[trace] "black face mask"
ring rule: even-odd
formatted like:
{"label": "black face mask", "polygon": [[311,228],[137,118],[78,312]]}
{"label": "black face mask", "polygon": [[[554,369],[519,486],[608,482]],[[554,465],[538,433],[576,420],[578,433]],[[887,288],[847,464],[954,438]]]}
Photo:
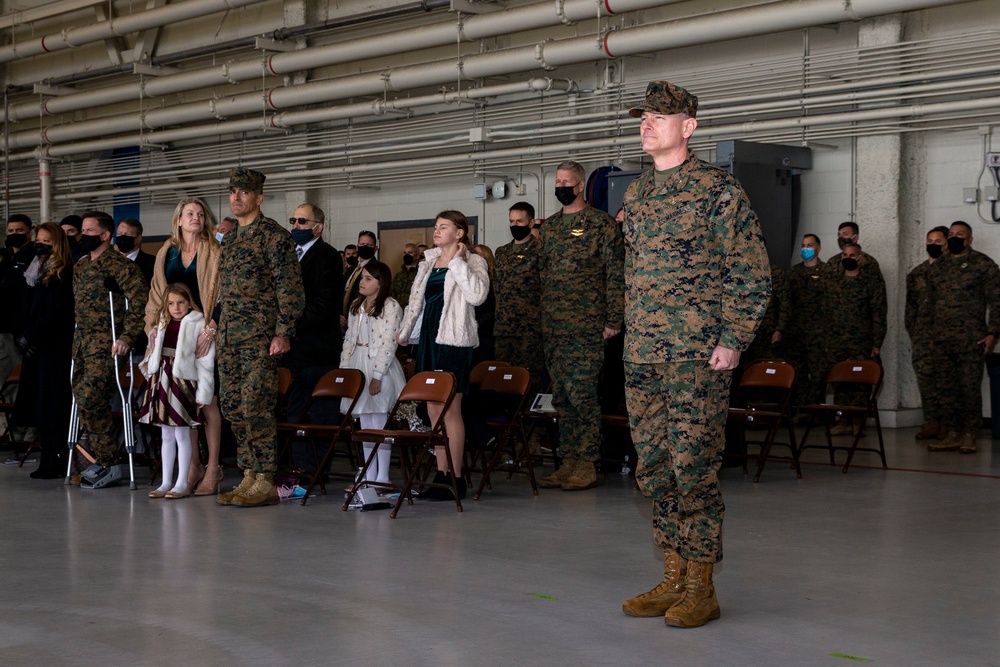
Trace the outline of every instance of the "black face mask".
{"label": "black face mask", "polygon": [[28,240],[28,235],[23,233],[14,233],[6,235],[5,246],[8,248],[19,248],[26,244]]}
{"label": "black face mask", "polygon": [[519,241],[523,240],[529,236],[531,232],[531,228],[527,226],[519,226],[511,225],[510,230],[511,234],[514,240]]}
{"label": "black face mask", "polygon": [[46,257],[52,254],[52,245],[39,243],[36,242],[35,247],[35,255],[39,257]]}
{"label": "black face mask", "polygon": [[368,246],[358,246],[358,256],[363,260],[368,260],[372,259],[375,255],[375,248]]}
{"label": "black face mask", "polygon": [[926,248],[928,256],[931,258],[936,259],[942,256],[944,248],[944,246],[937,244],[927,244]]}
{"label": "black face mask", "polygon": [[117,236],[116,243],[117,247],[124,253],[131,253],[135,248],[135,237],[125,236]]}
{"label": "black face mask", "polygon": [[100,235],[89,235],[83,234],[80,238],[80,246],[82,250],[88,253],[93,252],[103,244],[103,242]]}
{"label": "black face mask", "polygon": [[855,271],[858,267],[858,262],[855,258],[850,258],[844,257],[841,261],[843,268],[848,271]]}
{"label": "black face mask", "polygon": [[562,205],[567,206],[571,204],[576,200],[577,196],[575,192],[575,186],[567,186],[563,187],[555,187],[555,197]]}
{"label": "black face mask", "polygon": [[314,234],[312,229],[292,229],[290,232],[294,242],[299,246],[303,246],[313,240]]}
{"label": "black face mask", "polygon": [[965,250],[965,239],[957,237],[949,237],[947,242],[949,253],[956,255],[963,253]]}
{"label": "black face mask", "polygon": [[412,265],[414,261],[414,257],[408,254],[404,254],[402,260],[404,266],[408,267]]}
{"label": "black face mask", "polygon": [[349,267],[355,267],[358,263],[358,259],[357,255],[347,256],[345,261]]}

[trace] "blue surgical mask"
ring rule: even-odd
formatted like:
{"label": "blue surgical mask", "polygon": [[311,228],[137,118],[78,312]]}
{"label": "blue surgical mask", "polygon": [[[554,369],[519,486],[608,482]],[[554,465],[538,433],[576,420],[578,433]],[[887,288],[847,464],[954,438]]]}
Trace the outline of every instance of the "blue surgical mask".
{"label": "blue surgical mask", "polygon": [[803,260],[809,261],[815,257],[815,249],[807,247],[803,247],[800,251],[800,254]]}
{"label": "blue surgical mask", "polygon": [[225,235],[224,234],[220,232],[216,232],[214,235],[216,240],[221,244],[223,240]]}

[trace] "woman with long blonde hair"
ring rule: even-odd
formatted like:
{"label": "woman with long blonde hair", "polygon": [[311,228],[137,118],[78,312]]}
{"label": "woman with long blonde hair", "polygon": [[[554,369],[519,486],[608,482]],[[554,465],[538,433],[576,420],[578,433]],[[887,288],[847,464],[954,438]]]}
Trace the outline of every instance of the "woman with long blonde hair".
{"label": "woman with long blonde hair", "polygon": [[[171,236],[157,253],[150,293],[146,308],[145,329],[150,338],[150,349],[154,345],[165,289],[168,284],[179,283],[186,285],[192,294],[195,307],[206,315],[208,321],[216,304],[220,250],[220,245],[214,236],[215,221],[208,206],[198,198],[184,198],[176,207],[173,215]],[[199,455],[197,429],[191,429],[192,453],[188,474],[189,488],[194,488],[193,495],[215,495],[224,476],[219,460],[222,420],[217,397],[203,407],[204,423],[208,447],[208,465],[203,467]],[[207,349],[212,343],[215,332],[205,325],[198,337],[198,350]]]}

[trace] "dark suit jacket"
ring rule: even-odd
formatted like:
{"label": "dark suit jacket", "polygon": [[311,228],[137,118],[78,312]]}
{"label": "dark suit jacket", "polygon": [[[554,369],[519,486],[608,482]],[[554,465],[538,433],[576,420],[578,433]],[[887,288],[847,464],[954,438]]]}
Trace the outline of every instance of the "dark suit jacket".
{"label": "dark suit jacket", "polygon": [[155,261],[155,256],[145,252],[140,249],[138,255],[134,261],[142,273],[148,287],[151,283],[154,271]]}
{"label": "dark suit jacket", "polygon": [[300,263],[305,300],[305,308],[302,314],[296,321],[296,334],[291,343],[291,351],[284,356],[282,364],[294,369],[320,365],[338,365],[342,341],[339,319],[341,314],[344,283],[342,262],[338,250],[319,238],[303,257]]}

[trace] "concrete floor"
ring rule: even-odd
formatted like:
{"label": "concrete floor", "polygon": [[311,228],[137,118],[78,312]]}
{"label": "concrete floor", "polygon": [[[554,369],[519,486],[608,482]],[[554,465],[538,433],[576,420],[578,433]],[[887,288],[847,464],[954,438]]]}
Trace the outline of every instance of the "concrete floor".
{"label": "concrete floor", "polygon": [[[469,499],[460,515],[452,504],[419,502],[391,520],[387,512],[342,512],[336,496],[253,510],[218,507],[212,498],[153,500],[124,486],[95,492],[27,478],[28,469],[0,466],[0,512],[5,517],[0,545],[0,662],[4,665],[653,665],[844,665],[861,660],[883,665],[1000,665],[1000,450],[983,431],[978,454],[929,453],[913,441],[914,428],[886,432],[890,471],[880,470],[873,455],[859,455],[847,476],[823,463],[826,454],[812,450],[800,481],[782,464],[769,464],[759,485],[736,469],[724,469],[726,558],[715,575],[723,618],[697,630],[666,628],[660,619],[636,619],[621,614],[621,600],[653,586],[662,574],[662,560],[650,545],[649,503],[618,474],[591,492],[545,491],[533,498],[525,479],[498,480],[479,503]],[[226,484],[239,481],[231,469]]]}

